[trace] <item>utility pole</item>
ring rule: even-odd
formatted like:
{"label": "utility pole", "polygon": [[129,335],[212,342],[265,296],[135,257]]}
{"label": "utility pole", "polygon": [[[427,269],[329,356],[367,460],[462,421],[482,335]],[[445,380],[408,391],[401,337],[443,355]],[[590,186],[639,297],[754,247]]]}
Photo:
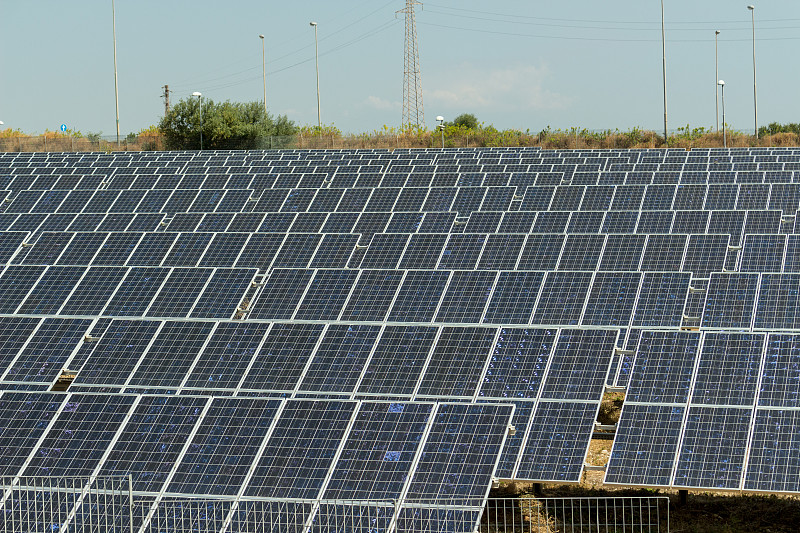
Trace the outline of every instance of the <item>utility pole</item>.
{"label": "utility pole", "polygon": [[163,86],[164,92],[161,98],[164,98],[165,104],[165,117],[169,114],[170,108],[169,92],[170,93],[167,83]]}
{"label": "utility pole", "polygon": [[419,127],[424,125],[424,113],[421,80],[421,71],[414,9],[414,5],[421,5],[421,3],[414,0],[406,0],[406,8],[397,12],[405,14],[405,41],[402,127],[406,128],[414,126]]}

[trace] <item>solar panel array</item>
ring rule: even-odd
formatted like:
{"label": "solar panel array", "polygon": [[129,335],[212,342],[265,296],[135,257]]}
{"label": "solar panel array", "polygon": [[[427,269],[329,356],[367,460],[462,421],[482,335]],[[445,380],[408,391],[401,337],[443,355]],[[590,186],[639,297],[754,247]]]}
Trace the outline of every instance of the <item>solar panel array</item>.
{"label": "solar panel array", "polygon": [[[605,389],[629,387],[606,479],[607,483],[795,492],[786,472],[800,464],[794,441],[796,397],[791,395],[792,341],[800,282],[800,149],[541,151],[537,149],[494,148],[445,150],[331,150],[319,151],[0,154],[0,403],[13,417],[1,417],[0,440],[9,451],[0,466],[6,475],[90,476],[132,474],[137,495],[155,498],[208,495],[315,501],[323,499],[449,501],[480,508],[493,477],[577,483]],[[67,393],[50,392],[66,369],[76,375]],[[727,384],[743,382],[737,397]]]}

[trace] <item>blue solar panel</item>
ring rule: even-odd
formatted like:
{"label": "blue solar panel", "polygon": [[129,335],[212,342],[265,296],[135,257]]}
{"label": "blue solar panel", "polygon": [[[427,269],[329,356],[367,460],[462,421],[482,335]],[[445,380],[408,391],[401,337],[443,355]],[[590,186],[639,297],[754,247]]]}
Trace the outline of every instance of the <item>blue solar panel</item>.
{"label": "blue solar panel", "polygon": [[513,411],[513,406],[486,404],[444,404],[439,406],[406,495],[409,500],[423,502],[433,502],[445,499],[456,504],[480,502],[488,493],[491,478],[494,473]]}
{"label": "blue solar panel", "polygon": [[604,483],[611,484],[657,486],[670,486],[672,473],[680,437],[685,408],[680,406],[630,404],[626,403],[621,414],[606,472]]}
{"label": "blue solar panel", "polygon": [[541,393],[542,398],[570,400],[598,400],[602,397],[610,364],[618,336],[618,330],[576,330],[566,329],[560,331],[557,342]]}
{"label": "blue solar panel", "polygon": [[702,319],[702,326],[713,328],[730,328],[749,329],[753,317],[759,280],[759,274],[735,274],[712,274],[706,297],[705,307]]}
{"label": "blue solar panel", "polygon": [[498,337],[478,394],[483,397],[506,398],[514,399],[521,398],[534,399],[538,397],[547,364],[550,358],[556,338],[556,330],[548,329],[522,329],[502,328]]}
{"label": "blue solar panel", "polygon": [[678,487],[698,487],[724,489],[738,489],[741,483],[752,408],[699,407],[690,407],[685,424],[684,434],[675,469],[674,485]]}
{"label": "blue solar panel", "polygon": [[523,450],[519,466],[515,474],[515,479],[526,479],[539,481],[578,482],[581,476],[585,459],[598,410],[597,403],[548,402],[538,402]]}

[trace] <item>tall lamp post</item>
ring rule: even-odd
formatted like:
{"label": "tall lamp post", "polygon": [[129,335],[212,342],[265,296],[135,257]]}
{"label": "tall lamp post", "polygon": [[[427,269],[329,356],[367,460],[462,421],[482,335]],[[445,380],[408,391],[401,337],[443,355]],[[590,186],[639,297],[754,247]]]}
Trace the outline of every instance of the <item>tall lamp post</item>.
{"label": "tall lamp post", "polygon": [[444,117],[442,116],[437,116],[436,119],[439,123],[438,127],[441,131],[441,135],[442,149],[444,149],[444,128],[445,130],[444,123]]}
{"label": "tall lamp post", "polygon": [[265,116],[266,121],[267,113],[266,90],[266,81],[265,58],[265,47],[264,40],[265,38],[263,34],[260,34],[259,37],[262,43],[262,58],[263,80],[263,96]]}
{"label": "tall lamp post", "polygon": [[309,25],[314,27],[315,45],[316,72],[317,92],[318,123],[318,126],[321,130],[321,118],[320,95],[319,74],[318,45],[317,22],[312,21]]}
{"label": "tall lamp post", "polygon": [[667,112],[667,97],[666,74],[666,65],[665,42],[664,3],[665,1],[661,0],[662,45],[662,60],[664,104],[664,129],[665,145],[668,146]]}
{"label": "tall lamp post", "polygon": [[119,146],[120,139],[119,118],[118,91],[117,68],[116,38],[115,27],[115,9],[114,0],[112,0],[112,23],[113,45],[114,67],[115,97],[116,121],[116,137],[117,145]]}
{"label": "tall lamp post", "polygon": [[202,94],[199,92],[195,92],[191,95],[198,97],[199,103],[200,125],[200,150],[203,151],[203,131],[202,108]]}
{"label": "tall lamp post", "polygon": [[753,68],[754,102],[754,116],[755,136],[757,140],[759,135],[758,129],[757,104],[756,70],[755,40],[754,8],[753,4],[746,7],[750,10],[752,19],[752,32],[753,54]]}
{"label": "tall lamp post", "polygon": [[725,119],[725,109],[724,92],[724,88],[725,84],[724,80],[719,80],[717,83],[721,89],[722,97],[722,117],[723,135],[723,139],[724,147],[727,148],[726,130]]}
{"label": "tall lamp post", "polygon": [[[721,32],[717,29],[715,32],[715,80],[719,80],[718,69],[718,36]],[[716,114],[716,131],[719,132],[719,91],[716,83],[715,86],[715,92]]]}

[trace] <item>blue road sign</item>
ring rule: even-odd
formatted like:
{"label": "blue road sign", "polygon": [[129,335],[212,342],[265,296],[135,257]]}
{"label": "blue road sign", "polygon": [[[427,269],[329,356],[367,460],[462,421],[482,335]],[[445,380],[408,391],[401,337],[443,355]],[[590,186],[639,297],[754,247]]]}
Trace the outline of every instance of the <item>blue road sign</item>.
{"label": "blue road sign", "polygon": [[60,128],[62,132],[66,132],[67,128],[66,124],[62,124],[60,127]]}

